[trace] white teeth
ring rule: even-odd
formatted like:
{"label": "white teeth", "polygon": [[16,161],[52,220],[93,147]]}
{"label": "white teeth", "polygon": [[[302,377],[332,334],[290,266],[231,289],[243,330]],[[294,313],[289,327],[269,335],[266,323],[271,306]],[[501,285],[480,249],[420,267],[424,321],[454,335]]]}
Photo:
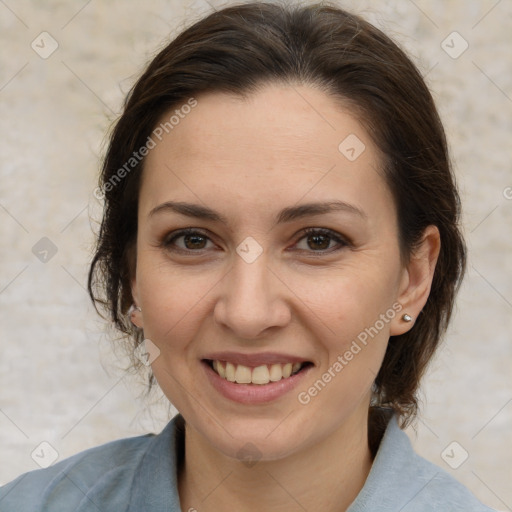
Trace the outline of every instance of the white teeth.
{"label": "white teeth", "polygon": [[231,363],[227,362],[226,365],[226,372],[225,370],[226,375],[226,379],[231,382],[235,382],[235,366]]}
{"label": "white teeth", "polygon": [[212,362],[212,366],[215,372],[221,377],[231,382],[235,382],[241,384],[256,384],[263,385],[272,382],[276,382],[284,378],[287,378],[299,371],[303,365],[299,362],[282,364],[263,365],[253,368],[242,365],[235,365],[229,362],[225,363],[217,360]]}
{"label": "white teeth", "polygon": [[226,371],[223,365],[218,361],[216,361],[213,363],[217,362],[217,367],[216,369],[214,365],[214,368],[217,372],[222,378],[226,378]]}
{"label": "white teeth", "polygon": [[241,365],[237,365],[235,373],[235,380],[237,383],[246,384],[251,383],[251,369],[248,367]]}
{"label": "white teeth", "polygon": [[270,380],[274,382],[277,381],[281,380],[282,376],[282,366],[279,364],[272,364],[270,368]]}
{"label": "white teeth", "polygon": [[257,367],[253,369],[252,374],[252,383],[257,384],[266,384],[270,381],[268,368],[266,365],[262,365]]}

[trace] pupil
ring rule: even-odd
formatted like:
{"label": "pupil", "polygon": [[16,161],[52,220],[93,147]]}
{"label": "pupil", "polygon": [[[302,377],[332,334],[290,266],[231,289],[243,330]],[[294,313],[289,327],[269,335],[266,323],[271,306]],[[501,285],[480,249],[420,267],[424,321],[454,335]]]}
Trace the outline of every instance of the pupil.
{"label": "pupil", "polygon": [[[203,248],[201,247],[197,247],[197,243],[201,244],[201,240],[202,238],[204,243],[204,239],[202,236],[194,235],[186,235],[185,238],[185,244],[189,249],[188,244],[188,243],[191,239],[193,247],[191,248]],[[200,240],[199,241],[199,242],[196,241]]]}
{"label": "pupil", "polygon": [[319,248],[323,249],[327,248],[329,244],[328,239],[329,237],[325,235],[311,235],[310,238],[314,240],[313,244],[317,244],[318,239],[323,239],[325,243],[326,240],[327,242],[327,244],[322,244],[320,241],[320,245],[324,245],[323,246]]}

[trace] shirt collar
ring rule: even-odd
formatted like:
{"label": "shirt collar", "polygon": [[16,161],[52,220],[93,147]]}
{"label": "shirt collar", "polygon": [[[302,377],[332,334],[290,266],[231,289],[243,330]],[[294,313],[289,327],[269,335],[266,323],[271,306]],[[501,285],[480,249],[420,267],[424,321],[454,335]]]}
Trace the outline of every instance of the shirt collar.
{"label": "shirt collar", "polygon": [[[154,436],[136,471],[132,488],[129,512],[139,512],[144,509],[158,512],[181,511],[178,490],[178,468],[184,452],[184,418],[178,413],[159,434]],[[413,464],[415,455],[408,437],[399,427],[396,414],[388,423],[365,484],[346,512],[359,512],[365,510],[391,510],[398,505],[411,500],[422,489],[417,489],[412,474],[414,470]]]}
{"label": "shirt collar", "polygon": [[401,510],[408,504],[413,504],[420,494],[436,476],[441,470],[433,465],[424,462],[414,451],[408,436],[400,427],[398,423],[398,417],[395,413],[389,421],[380,444],[370,472],[362,489],[347,510],[347,512],[365,512],[369,510]]}
{"label": "shirt collar", "polygon": [[143,510],[150,510],[154,512],[181,512],[178,489],[178,468],[184,449],[184,419],[179,413],[170,421],[160,434],[154,436],[135,473],[128,512],[139,512]]}

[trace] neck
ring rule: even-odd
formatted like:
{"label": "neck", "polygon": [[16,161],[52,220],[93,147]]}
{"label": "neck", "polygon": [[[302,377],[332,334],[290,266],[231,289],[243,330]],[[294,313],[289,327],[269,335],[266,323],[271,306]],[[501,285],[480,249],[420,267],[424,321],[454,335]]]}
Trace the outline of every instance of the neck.
{"label": "neck", "polygon": [[325,512],[341,512],[347,509],[364,485],[372,464],[372,457],[368,442],[367,411],[357,412],[327,438],[299,452],[280,460],[260,461],[251,466],[224,455],[209,444],[207,440],[191,427],[186,424],[185,447],[185,461],[178,475],[178,485],[182,510],[197,510],[203,512],[210,512],[222,510],[243,510],[247,512],[267,511],[292,512],[308,510],[321,510]]}

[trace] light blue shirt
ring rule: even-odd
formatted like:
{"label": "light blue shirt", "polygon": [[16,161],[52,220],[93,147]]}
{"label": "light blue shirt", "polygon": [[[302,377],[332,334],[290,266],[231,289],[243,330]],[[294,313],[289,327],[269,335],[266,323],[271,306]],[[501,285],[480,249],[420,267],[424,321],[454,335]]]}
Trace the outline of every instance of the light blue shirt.
{"label": "light blue shirt", "polygon": [[[179,455],[184,450],[183,417],[177,414],[159,435],[151,434],[118,440],[81,452],[47,468],[28,472],[0,488],[0,512],[181,512],[177,484],[177,463]],[[408,437],[399,427],[394,416],[387,426],[365,485],[346,512],[491,512],[492,510],[479,502],[468,489],[443,470],[415,453]]]}

